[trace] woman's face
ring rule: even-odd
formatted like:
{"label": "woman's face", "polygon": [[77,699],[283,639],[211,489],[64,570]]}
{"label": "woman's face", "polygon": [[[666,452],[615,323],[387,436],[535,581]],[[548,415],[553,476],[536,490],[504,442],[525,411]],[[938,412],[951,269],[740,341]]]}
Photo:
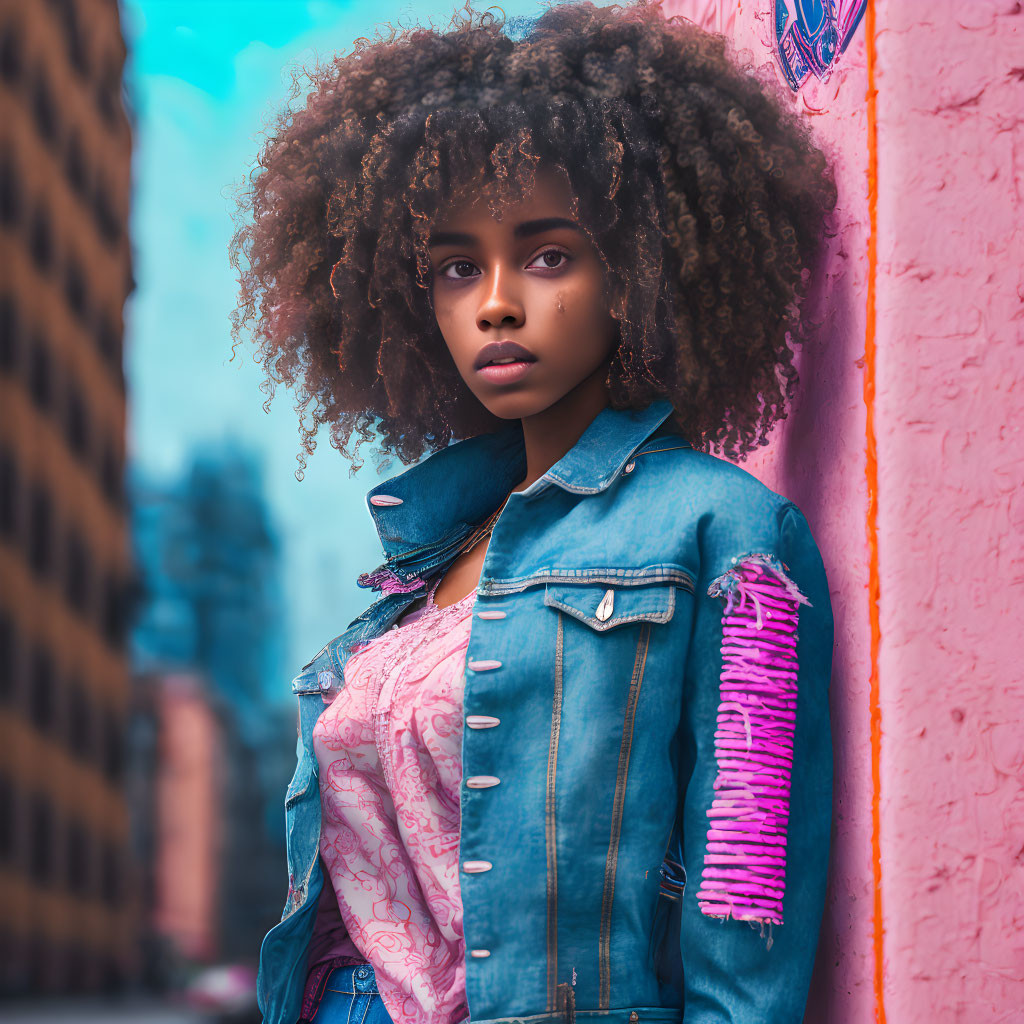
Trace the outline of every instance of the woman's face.
{"label": "woman's face", "polygon": [[456,366],[471,391],[492,414],[505,419],[530,417],[550,408],[579,387],[603,390],[607,364],[618,336],[617,325],[609,310],[612,303],[602,262],[595,247],[571,216],[569,183],[562,172],[538,171],[535,191],[522,202],[505,208],[500,222],[490,217],[483,194],[450,204],[432,225],[430,240],[433,303],[437,322]]}

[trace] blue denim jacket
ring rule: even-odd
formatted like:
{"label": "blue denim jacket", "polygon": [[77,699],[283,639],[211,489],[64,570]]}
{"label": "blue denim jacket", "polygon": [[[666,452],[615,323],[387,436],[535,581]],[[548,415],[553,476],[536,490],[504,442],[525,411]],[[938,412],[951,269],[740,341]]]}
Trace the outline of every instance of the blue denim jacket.
{"label": "blue denim jacket", "polygon": [[[460,861],[489,861],[491,870],[461,874],[468,1002],[473,1024],[520,1021],[683,1021],[687,1024],[795,1024],[802,1019],[823,909],[830,838],[832,763],[828,699],[834,628],[826,576],[815,542],[800,509],[733,464],[701,452],[665,426],[670,404],[658,401],[642,411],[603,410],[569,452],[526,490],[512,494],[491,537],[477,591],[466,669],[463,777],[495,776],[499,785],[461,789]],[[286,796],[289,890],[283,918],[263,940],[257,993],[267,1024],[294,1024],[299,1014],[309,941],[324,877],[318,855],[321,807],[311,733],[324,707],[322,691],[339,687],[351,645],[386,631],[423,589],[408,589],[450,564],[467,532],[494,510],[526,473],[522,430],[514,423],[498,433],[460,441],[373,489],[368,496],[387,560],[371,578],[386,592],[304,668],[291,685],[299,700],[300,757]],[[796,652],[799,665],[782,893],[783,922],[768,930],[756,921],[708,916],[698,899],[719,769],[715,746],[724,655],[722,581],[750,554],[770,556],[810,603],[800,605]]]}

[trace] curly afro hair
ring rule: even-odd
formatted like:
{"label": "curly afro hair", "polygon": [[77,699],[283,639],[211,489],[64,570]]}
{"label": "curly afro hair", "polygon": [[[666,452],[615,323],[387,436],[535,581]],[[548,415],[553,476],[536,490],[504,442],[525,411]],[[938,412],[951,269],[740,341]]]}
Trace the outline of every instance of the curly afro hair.
{"label": "curly afro hair", "polygon": [[836,192],[829,166],[802,123],[765,83],[731,62],[724,38],[662,13],[660,0],[640,0],[624,7],[574,3],[551,6],[518,41],[489,11],[478,15],[467,2],[444,31],[417,26],[399,31],[392,26],[297,80],[311,85],[304,108],[280,112],[239,202],[240,221],[230,249],[241,287],[232,325],[236,347],[248,328],[266,373],[267,403],[280,382],[295,388],[304,453],[312,453],[318,428],[328,423],[332,444],[355,463],[364,440],[408,463],[457,439],[499,426],[458,376],[433,314],[427,240],[432,220],[450,197],[486,187],[492,213],[529,192],[538,166],[563,168],[575,197],[576,213],[599,252],[620,297],[620,339],[606,379],[612,407],[642,407],[658,397],[673,402],[675,426],[697,446],[739,459],[766,441],[774,422],[784,416],[798,380],[792,356],[810,329],[803,305]]}

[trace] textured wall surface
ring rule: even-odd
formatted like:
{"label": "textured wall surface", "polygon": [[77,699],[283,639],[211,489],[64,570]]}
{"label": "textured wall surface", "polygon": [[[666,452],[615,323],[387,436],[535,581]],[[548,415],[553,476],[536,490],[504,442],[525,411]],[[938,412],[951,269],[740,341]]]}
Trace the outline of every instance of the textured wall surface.
{"label": "textured wall surface", "polygon": [[[816,344],[801,353],[802,394],[763,455],[745,465],[772,487],[797,502],[808,517],[828,570],[836,624],[833,694],[836,794],[829,896],[806,1020],[810,1024],[999,1022],[1024,1021],[1024,705],[1019,654],[1024,478],[1024,331],[1024,14],[1020,3],[988,0],[877,0],[825,82],[812,77],[788,99],[808,118],[835,166],[840,197],[822,294],[816,298],[823,326]],[[778,78],[772,0],[677,0],[665,7],[731,39],[739,59]],[[873,746],[881,774],[872,781],[870,529],[877,530],[878,642],[875,660],[881,730]],[[870,408],[877,442],[877,513],[869,503],[866,418]],[[876,259],[869,259],[869,167],[877,156]],[[875,357],[868,354],[868,281],[873,280]],[[868,123],[869,62],[877,95],[877,116]],[[881,916],[875,910],[875,873],[881,877]],[[872,842],[880,845],[880,864],[872,864]],[[864,388],[873,367],[875,395]]]}
{"label": "textured wall surface", "polygon": [[879,188],[878,323],[879,546],[881,581],[882,846],[886,1009],[891,1022],[1024,1021],[1024,693],[1021,664],[1024,498],[1024,18],[1020,2],[928,3],[926,21],[920,4],[880,3],[877,39]]}

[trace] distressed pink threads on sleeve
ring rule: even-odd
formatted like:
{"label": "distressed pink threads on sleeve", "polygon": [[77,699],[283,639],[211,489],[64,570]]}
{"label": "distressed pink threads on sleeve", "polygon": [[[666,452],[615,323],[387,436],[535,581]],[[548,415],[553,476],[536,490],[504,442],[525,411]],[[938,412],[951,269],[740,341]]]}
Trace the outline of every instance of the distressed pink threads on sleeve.
{"label": "distressed pink threads on sleeve", "polygon": [[782,925],[793,740],[796,719],[798,666],[796,651],[799,604],[811,604],[786,574],[787,567],[769,554],[748,554],[707,588],[710,597],[725,596],[722,624],[720,694],[715,737],[715,751],[718,767],[700,889],[696,895],[703,915]]}

